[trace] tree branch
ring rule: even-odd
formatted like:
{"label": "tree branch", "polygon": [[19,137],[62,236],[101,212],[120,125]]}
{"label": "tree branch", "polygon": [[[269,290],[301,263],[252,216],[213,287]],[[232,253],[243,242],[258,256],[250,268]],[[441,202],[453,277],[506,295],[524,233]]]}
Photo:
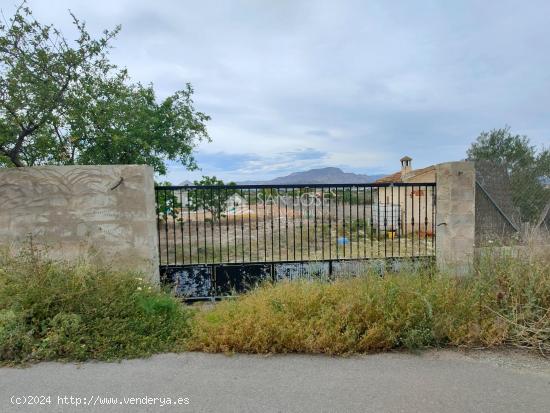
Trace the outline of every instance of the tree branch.
{"label": "tree branch", "polygon": [[4,154],[16,167],[23,167],[26,165],[20,161],[17,156],[13,156],[13,154],[9,151],[2,147],[0,147],[0,153]]}

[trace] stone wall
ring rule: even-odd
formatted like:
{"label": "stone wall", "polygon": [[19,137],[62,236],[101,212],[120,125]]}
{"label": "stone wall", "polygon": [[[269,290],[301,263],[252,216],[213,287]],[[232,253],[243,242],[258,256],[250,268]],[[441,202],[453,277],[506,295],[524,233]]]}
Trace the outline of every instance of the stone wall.
{"label": "stone wall", "polygon": [[451,162],[436,165],[436,182],[437,188],[436,205],[436,247],[437,263],[439,268],[462,272],[466,272],[473,261],[475,238],[475,168],[473,162]]}
{"label": "stone wall", "polygon": [[94,260],[118,269],[130,269],[140,271],[154,282],[158,282],[158,246],[156,222],[153,168],[146,166],[128,165],[114,166],[52,166],[0,169],[0,243],[17,249],[31,238],[36,245],[45,246],[50,256],[69,260],[79,257],[93,255]]}

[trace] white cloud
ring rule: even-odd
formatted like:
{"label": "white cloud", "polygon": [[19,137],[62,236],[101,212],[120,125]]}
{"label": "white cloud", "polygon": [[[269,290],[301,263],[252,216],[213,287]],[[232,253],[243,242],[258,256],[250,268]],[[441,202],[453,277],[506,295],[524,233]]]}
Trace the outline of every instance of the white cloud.
{"label": "white cloud", "polygon": [[[49,2],[29,0],[38,18],[69,30],[68,8],[87,22],[93,32],[121,23],[123,28],[112,52],[112,60],[127,67],[134,79],[147,83],[153,82],[160,96],[166,96],[190,81],[196,89],[196,107],[212,116],[209,129],[214,142],[199,147],[199,153],[209,157],[219,154],[250,154],[257,160],[242,167],[225,170],[214,162],[205,164],[202,173],[246,179],[252,174],[268,177],[291,168],[305,168],[312,164],[342,166],[359,171],[394,171],[397,158],[406,153],[413,157],[417,166],[462,158],[468,145],[481,131],[509,124],[519,133],[529,133],[536,144],[549,144],[550,119],[547,115],[550,98],[549,56],[550,29],[546,21],[550,7],[546,1],[510,2],[353,1],[204,1],[134,1],[80,0]],[[279,154],[298,151],[310,148],[327,155],[315,163],[309,159],[288,163]],[[4,14],[13,12],[12,0],[0,0]],[[172,175],[185,173],[174,168]]]}

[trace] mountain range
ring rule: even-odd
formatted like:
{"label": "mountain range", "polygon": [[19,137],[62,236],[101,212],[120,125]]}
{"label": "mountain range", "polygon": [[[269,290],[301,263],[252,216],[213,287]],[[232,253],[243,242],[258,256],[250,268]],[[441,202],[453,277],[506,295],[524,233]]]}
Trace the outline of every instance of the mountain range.
{"label": "mountain range", "polygon": [[239,184],[258,185],[262,184],[273,185],[314,184],[348,184],[369,183],[374,181],[385,175],[368,175],[345,172],[336,167],[326,167],[322,168],[314,169],[299,172],[295,172],[285,176],[275,178],[270,180],[260,181],[247,181],[239,182]]}

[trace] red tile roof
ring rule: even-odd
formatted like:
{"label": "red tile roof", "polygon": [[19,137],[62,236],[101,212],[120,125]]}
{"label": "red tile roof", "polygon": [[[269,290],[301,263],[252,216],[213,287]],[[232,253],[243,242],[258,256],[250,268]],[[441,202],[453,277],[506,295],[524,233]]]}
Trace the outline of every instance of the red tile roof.
{"label": "red tile roof", "polygon": [[379,179],[374,182],[376,183],[391,183],[402,182],[401,179],[401,171],[400,171],[393,174],[380,178]]}
{"label": "red tile roof", "polygon": [[[396,183],[403,182],[402,177],[402,171],[399,171],[392,174],[383,177],[375,181],[375,183]],[[415,176],[419,175],[434,169],[434,165],[427,167],[410,171],[406,176],[407,178],[411,178]]]}

